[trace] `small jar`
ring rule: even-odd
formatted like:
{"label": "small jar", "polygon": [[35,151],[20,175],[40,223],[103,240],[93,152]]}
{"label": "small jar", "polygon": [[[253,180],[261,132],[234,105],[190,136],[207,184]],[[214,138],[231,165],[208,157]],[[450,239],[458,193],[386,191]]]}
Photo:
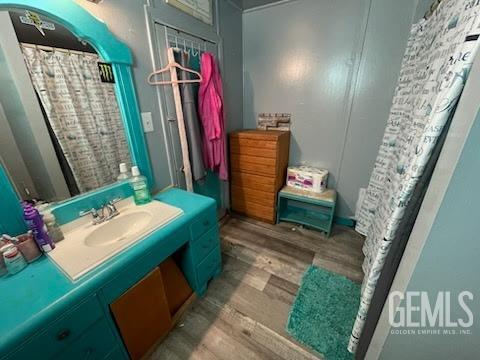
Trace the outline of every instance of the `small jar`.
{"label": "small jar", "polygon": [[3,253],[3,255],[6,267],[8,271],[11,275],[13,275],[19,272],[24,269],[27,265],[27,263],[17,247],[13,246],[14,247],[10,248]]}
{"label": "small jar", "polygon": [[0,277],[6,275],[8,272],[8,270],[7,270],[3,256],[0,256]]}
{"label": "small jar", "polygon": [[38,259],[42,254],[33,236],[32,232],[28,232],[28,233],[17,236],[18,241],[17,247],[20,251],[27,262],[30,263]]}
{"label": "small jar", "polygon": [[[7,270],[3,256],[3,250],[5,245],[10,245],[10,247],[13,246],[14,245],[9,242],[2,237],[0,239],[0,277],[5,275],[8,274],[8,270]],[[6,247],[5,249],[6,251],[9,247]]]}

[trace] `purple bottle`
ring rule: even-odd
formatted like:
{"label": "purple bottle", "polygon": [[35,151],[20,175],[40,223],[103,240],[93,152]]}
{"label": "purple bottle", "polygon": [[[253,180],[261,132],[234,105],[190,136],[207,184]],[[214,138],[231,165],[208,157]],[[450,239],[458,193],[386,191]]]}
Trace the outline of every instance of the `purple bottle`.
{"label": "purple bottle", "polygon": [[44,252],[48,252],[54,249],[55,245],[48,235],[47,229],[40,214],[37,209],[28,203],[23,203],[24,213],[24,218],[29,228],[33,231],[34,237],[38,245]]}

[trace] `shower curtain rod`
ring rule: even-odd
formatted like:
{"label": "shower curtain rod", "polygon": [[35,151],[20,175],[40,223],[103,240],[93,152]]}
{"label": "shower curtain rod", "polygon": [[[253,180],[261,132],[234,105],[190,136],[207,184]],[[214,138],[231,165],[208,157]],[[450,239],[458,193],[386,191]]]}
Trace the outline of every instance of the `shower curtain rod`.
{"label": "shower curtain rod", "polygon": [[440,3],[443,0],[434,0],[428,11],[425,13],[424,18],[426,20],[431,16],[438,7]]}

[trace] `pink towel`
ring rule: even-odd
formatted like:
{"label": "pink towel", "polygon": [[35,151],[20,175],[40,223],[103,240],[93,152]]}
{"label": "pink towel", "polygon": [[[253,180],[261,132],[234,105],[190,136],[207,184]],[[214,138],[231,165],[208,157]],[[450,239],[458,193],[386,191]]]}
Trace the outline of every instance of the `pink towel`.
{"label": "pink towel", "polygon": [[203,156],[205,165],[213,171],[218,171],[220,180],[228,180],[228,169],[226,151],[224,110],[223,105],[223,93],[222,80],[214,56],[210,53],[203,53],[201,60],[201,73],[203,80],[200,85],[198,98],[199,114],[203,128]]}

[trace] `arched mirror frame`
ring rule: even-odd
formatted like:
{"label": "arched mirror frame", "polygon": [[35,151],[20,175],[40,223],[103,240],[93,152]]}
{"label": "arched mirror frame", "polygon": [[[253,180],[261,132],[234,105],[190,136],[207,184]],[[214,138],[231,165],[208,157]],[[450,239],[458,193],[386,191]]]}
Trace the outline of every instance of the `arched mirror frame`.
{"label": "arched mirror frame", "polygon": [[[133,59],[130,49],[113,35],[105,24],[96,18],[83,8],[72,0],[18,0],[14,1],[0,0],[0,11],[15,8],[30,10],[48,17],[64,26],[80,39],[88,42],[105,61],[112,64],[115,78],[115,90],[133,163],[137,165],[148,180],[151,188],[153,184],[152,172],[144,135],[131,69]],[[80,198],[84,195],[79,195],[75,199]]]}

